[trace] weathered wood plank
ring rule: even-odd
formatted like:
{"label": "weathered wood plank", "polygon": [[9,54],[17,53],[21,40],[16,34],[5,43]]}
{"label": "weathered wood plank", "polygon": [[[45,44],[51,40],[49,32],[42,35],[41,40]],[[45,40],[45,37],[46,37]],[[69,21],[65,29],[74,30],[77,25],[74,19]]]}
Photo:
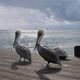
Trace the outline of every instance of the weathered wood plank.
{"label": "weathered wood plank", "polygon": [[5,49],[1,50],[0,51],[0,80],[80,80],[80,59],[79,59],[75,57],[70,57],[70,60],[68,61],[61,61],[62,65],[62,67],[59,66],[54,64],[51,64],[49,65],[53,68],[49,69],[45,68],[46,67],[43,65],[48,63],[43,59],[36,53],[37,54],[32,53],[32,64],[26,64],[28,63],[23,64],[21,63],[17,63],[17,62],[19,58],[20,57],[16,54],[15,50],[9,49],[3,50]]}

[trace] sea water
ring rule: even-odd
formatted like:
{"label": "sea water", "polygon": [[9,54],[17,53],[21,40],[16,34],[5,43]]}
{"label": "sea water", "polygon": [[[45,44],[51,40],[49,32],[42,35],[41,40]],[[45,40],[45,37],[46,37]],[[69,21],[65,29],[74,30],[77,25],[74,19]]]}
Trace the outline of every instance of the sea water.
{"label": "sea water", "polygon": [[[80,45],[80,30],[45,30],[45,33],[43,39],[41,41],[41,45],[44,46],[48,46],[48,47],[53,49],[57,47],[59,47],[64,50],[65,50],[67,54],[72,55],[74,54],[74,47],[78,45]],[[36,42],[37,36],[37,30],[21,30],[21,34],[22,33],[19,40],[19,44],[22,45],[26,46],[26,47],[30,48],[31,51],[34,51],[34,47]],[[13,44],[15,37],[15,30],[0,30],[0,49],[13,48]]]}

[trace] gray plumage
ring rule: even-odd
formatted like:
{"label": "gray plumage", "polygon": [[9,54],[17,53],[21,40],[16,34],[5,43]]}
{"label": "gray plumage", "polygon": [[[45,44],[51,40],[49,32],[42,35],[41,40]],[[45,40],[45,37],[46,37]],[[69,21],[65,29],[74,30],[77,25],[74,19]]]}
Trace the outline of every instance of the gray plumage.
{"label": "gray plumage", "polygon": [[66,52],[60,48],[58,47],[59,48],[55,48],[54,47],[53,52],[55,52],[57,56],[58,56],[60,60],[64,60],[68,58],[68,56]]}
{"label": "gray plumage", "polygon": [[21,32],[22,31],[16,31],[15,34],[15,38],[13,46],[15,49],[17,53],[20,57],[19,61],[21,61],[22,57],[24,58],[24,62],[25,60],[26,58],[31,64],[32,59],[31,61],[31,53],[29,49],[27,47],[19,45],[18,40],[20,36]]}
{"label": "gray plumage", "polygon": [[39,30],[38,33],[37,42],[36,40],[35,50],[37,48],[38,51],[41,57],[45,59],[48,63],[47,66],[48,67],[50,62],[53,63],[61,65],[60,60],[59,62],[59,57],[55,54],[56,53],[52,51],[54,50],[52,50],[47,47],[42,47],[40,44],[40,42],[44,34],[44,31],[43,30]]}
{"label": "gray plumage", "polygon": [[58,56],[60,60],[66,60],[68,57],[67,53],[62,49],[59,47],[52,49],[47,47],[47,46],[43,46],[46,48],[52,51]]}

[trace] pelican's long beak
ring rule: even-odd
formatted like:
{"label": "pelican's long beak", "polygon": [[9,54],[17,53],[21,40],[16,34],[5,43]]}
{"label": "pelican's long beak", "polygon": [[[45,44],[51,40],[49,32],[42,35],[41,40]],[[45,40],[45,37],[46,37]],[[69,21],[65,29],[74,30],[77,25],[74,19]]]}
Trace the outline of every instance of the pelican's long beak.
{"label": "pelican's long beak", "polygon": [[13,47],[14,49],[15,43],[15,42],[14,40]]}
{"label": "pelican's long beak", "polygon": [[34,50],[36,50],[38,44],[40,44],[40,42],[44,34],[44,31],[43,30],[39,30],[38,33],[36,43]]}
{"label": "pelican's long beak", "polygon": [[17,35],[15,33],[15,39],[13,44],[13,48],[14,48],[16,43]]}
{"label": "pelican's long beak", "polygon": [[19,33],[15,32],[15,39],[13,45],[13,47],[14,49],[16,42],[17,44]]}
{"label": "pelican's long beak", "polygon": [[39,37],[38,35],[36,42],[34,50],[36,50],[38,42]]}
{"label": "pelican's long beak", "polygon": [[13,49],[15,46],[15,42],[14,40]]}

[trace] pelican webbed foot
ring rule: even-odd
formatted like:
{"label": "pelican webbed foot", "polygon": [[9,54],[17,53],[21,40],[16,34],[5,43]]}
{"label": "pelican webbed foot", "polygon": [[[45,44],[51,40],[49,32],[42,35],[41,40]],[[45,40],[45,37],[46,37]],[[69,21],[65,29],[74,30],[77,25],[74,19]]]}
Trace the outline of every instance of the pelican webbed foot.
{"label": "pelican webbed foot", "polygon": [[49,62],[50,63],[49,61],[47,64],[47,68],[50,68]]}
{"label": "pelican webbed foot", "polygon": [[18,62],[21,62],[22,57],[21,56]]}

